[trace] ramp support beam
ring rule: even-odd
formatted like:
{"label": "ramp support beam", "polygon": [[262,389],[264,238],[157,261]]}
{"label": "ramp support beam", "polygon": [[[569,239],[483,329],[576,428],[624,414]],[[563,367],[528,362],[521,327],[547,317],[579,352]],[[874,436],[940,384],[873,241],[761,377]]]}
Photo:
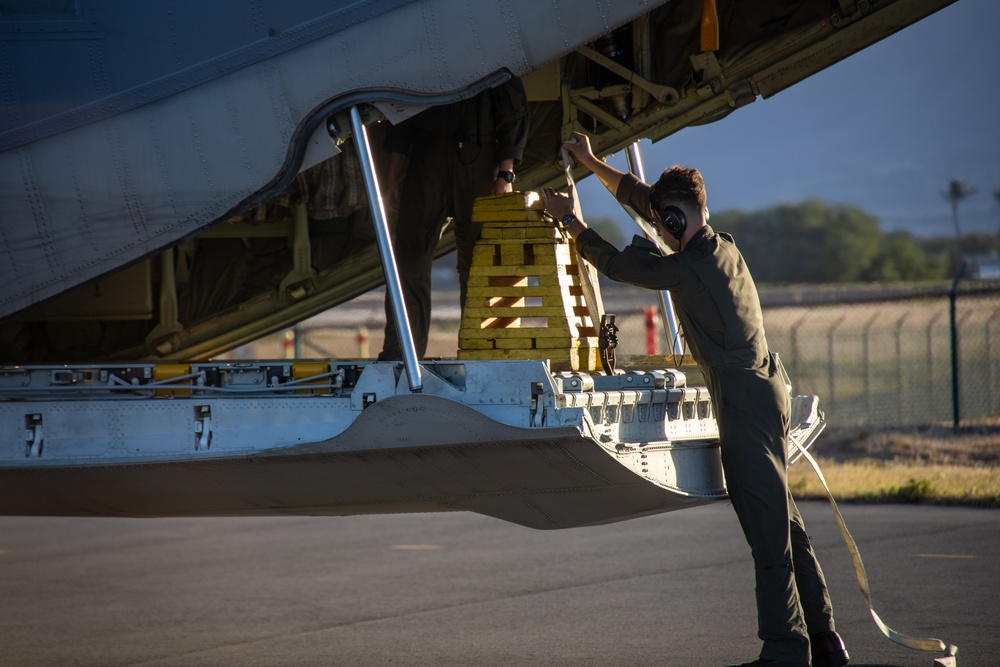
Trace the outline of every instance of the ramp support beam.
{"label": "ramp support beam", "polygon": [[422,389],[421,372],[410,327],[390,235],[367,132],[357,107],[353,105],[350,109],[350,116],[355,143],[361,166],[367,195],[375,228],[376,236],[391,305],[411,393],[420,393]]}
{"label": "ramp support beam", "polygon": [[[662,326],[668,339],[667,343],[673,354],[679,356],[683,354],[684,343],[678,333],[678,325],[675,312],[672,303],[672,299],[669,292],[665,290],[658,290],[659,308]],[[646,183],[638,141],[629,145],[626,155],[629,169],[639,180]]]}

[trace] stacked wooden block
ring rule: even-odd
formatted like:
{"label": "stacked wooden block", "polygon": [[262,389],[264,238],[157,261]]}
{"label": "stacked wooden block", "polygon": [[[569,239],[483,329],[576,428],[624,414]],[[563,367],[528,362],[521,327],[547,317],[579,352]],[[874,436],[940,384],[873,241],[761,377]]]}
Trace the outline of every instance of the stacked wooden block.
{"label": "stacked wooden block", "polygon": [[583,297],[575,250],[570,239],[545,220],[541,204],[531,193],[512,193],[481,198],[474,203],[473,220],[483,223],[482,236],[475,246],[459,338],[459,359],[499,360],[549,359],[552,370],[576,370],[593,371],[600,368],[597,332]]}

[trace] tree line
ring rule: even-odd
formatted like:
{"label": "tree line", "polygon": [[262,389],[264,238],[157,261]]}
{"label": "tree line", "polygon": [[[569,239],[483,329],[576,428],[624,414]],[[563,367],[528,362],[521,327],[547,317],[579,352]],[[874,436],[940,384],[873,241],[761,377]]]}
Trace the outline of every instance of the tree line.
{"label": "tree line", "polygon": [[[752,212],[734,209],[712,214],[710,222],[713,228],[733,235],[757,282],[768,283],[802,283],[935,281],[953,278],[964,256],[992,251],[1000,252],[1000,235],[966,234],[961,237],[961,256],[952,236],[918,237],[904,230],[882,231],[877,217],[853,205],[825,203],[817,198],[794,204],[783,204]],[[611,219],[596,218],[591,223],[605,238],[619,247],[623,246],[624,236]]]}
{"label": "tree line", "polygon": [[917,237],[905,230],[882,231],[877,217],[853,205],[826,203],[815,198],[796,204],[783,204],[752,212],[730,210],[711,217],[713,229],[732,233],[758,282],[789,283],[928,281],[952,278],[966,255],[1000,250],[1000,236],[987,234],[967,234],[961,238],[961,254],[956,247],[956,240],[949,236],[928,238]]}

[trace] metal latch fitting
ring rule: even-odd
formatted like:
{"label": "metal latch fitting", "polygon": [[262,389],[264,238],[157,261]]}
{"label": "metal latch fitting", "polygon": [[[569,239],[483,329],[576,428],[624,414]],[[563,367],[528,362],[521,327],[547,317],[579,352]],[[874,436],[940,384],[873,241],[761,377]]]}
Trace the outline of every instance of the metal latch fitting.
{"label": "metal latch fitting", "polygon": [[25,414],[25,435],[26,441],[25,452],[25,456],[29,458],[41,456],[44,442],[42,424],[42,415],[37,413]]}
{"label": "metal latch fitting", "polygon": [[606,313],[601,316],[599,335],[599,351],[601,364],[605,374],[611,376],[615,375],[616,357],[615,350],[618,345],[618,335],[619,329],[614,322],[616,318],[615,314]]}
{"label": "metal latch fitting", "polygon": [[529,412],[529,422],[530,426],[535,427],[545,426],[547,421],[547,411],[545,403],[545,395],[544,384],[541,382],[533,382],[531,385],[531,398]]}
{"label": "metal latch fitting", "polygon": [[194,427],[195,441],[195,450],[201,451],[209,449],[212,437],[211,410],[210,406],[204,405],[195,407],[195,423]]}

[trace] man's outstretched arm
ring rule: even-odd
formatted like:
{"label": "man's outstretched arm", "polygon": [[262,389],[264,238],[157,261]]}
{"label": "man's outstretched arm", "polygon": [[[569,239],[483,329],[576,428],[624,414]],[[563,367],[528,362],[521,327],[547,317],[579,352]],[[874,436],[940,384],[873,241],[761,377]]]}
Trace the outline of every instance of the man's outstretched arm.
{"label": "man's outstretched arm", "polygon": [[585,134],[574,132],[571,138],[561,146],[575,156],[578,161],[596,175],[612,195],[616,196],[618,188],[625,174],[596,157],[593,153],[589,139]]}

